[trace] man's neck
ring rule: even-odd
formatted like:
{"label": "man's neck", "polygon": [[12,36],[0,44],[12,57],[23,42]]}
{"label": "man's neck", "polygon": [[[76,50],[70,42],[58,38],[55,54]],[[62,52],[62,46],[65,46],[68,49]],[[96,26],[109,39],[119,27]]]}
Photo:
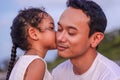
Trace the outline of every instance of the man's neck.
{"label": "man's neck", "polygon": [[79,57],[74,59],[70,59],[72,64],[73,64],[73,72],[78,75],[80,75],[84,73],[90,68],[94,61],[97,55],[97,52],[93,52],[91,53],[87,53]]}

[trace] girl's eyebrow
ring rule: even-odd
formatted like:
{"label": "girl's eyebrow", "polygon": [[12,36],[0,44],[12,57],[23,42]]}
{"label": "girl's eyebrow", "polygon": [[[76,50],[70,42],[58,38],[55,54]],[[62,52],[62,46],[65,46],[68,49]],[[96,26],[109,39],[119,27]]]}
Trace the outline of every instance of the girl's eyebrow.
{"label": "girl's eyebrow", "polygon": [[49,23],[52,25],[54,25],[54,23],[52,22]]}

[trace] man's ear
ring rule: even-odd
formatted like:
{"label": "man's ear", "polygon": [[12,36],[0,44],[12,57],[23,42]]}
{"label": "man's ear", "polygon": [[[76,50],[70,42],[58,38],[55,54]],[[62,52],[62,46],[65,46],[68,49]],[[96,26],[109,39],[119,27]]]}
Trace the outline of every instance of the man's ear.
{"label": "man's ear", "polygon": [[38,36],[38,30],[32,27],[29,27],[28,32],[29,37],[34,40],[38,40],[39,39]]}
{"label": "man's ear", "polygon": [[90,40],[91,38],[91,42],[90,43],[92,48],[96,48],[103,39],[104,38],[104,34],[100,32],[96,32],[91,36]]}

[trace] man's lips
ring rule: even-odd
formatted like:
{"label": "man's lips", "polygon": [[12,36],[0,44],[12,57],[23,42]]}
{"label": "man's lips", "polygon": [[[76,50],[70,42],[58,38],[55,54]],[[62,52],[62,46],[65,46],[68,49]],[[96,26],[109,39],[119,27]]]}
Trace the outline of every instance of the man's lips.
{"label": "man's lips", "polygon": [[67,46],[61,45],[57,45],[57,49],[61,51],[63,51],[67,49],[69,47]]}

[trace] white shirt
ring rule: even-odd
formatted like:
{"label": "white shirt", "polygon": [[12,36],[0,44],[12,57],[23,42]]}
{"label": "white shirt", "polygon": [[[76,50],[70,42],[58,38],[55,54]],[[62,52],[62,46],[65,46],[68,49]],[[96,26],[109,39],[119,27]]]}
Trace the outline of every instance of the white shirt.
{"label": "white shirt", "polygon": [[73,66],[70,61],[71,60],[68,60],[64,62],[59,65],[54,69],[53,69],[52,73],[53,77],[53,80],[120,80],[120,67],[115,63],[102,55],[98,53],[92,65],[88,70],[89,71],[87,71],[81,75],[78,75],[74,74],[73,70]]}
{"label": "white shirt", "polygon": [[[41,60],[45,62],[46,68],[44,78],[43,80],[53,80],[52,76],[51,75],[47,69],[47,65],[45,61],[44,61],[45,60],[40,57],[36,55],[23,55],[25,56],[21,56],[15,65],[11,73],[9,80],[23,80],[24,78],[25,73],[27,68],[32,61],[38,58],[38,59],[42,59]],[[35,66],[37,66],[36,64]]]}

